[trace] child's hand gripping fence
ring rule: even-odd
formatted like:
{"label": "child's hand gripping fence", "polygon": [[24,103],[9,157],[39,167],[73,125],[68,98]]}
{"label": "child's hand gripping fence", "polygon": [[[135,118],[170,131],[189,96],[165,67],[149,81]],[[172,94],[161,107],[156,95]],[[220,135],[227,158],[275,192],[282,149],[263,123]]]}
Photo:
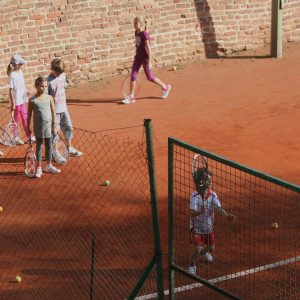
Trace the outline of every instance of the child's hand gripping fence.
{"label": "child's hand gripping fence", "polygon": [[[300,187],[283,181],[230,161],[226,159],[174,139],[169,139],[169,243],[170,299],[295,299],[299,298],[300,227],[299,214],[300,204]],[[196,191],[195,185],[191,172],[191,165],[196,153],[206,157],[208,162],[208,170],[211,174],[212,182],[211,188],[220,201],[224,212],[216,206],[205,215],[205,201],[201,202],[198,208],[198,220],[212,224],[213,238],[203,235],[198,235],[198,240],[192,239],[190,234],[193,221],[192,199],[200,199],[202,191]],[[209,217],[214,219],[212,223],[207,222]],[[205,253],[209,253],[212,259]]]}
{"label": "child's hand gripping fence", "polygon": [[[0,287],[2,299],[127,299],[131,295],[140,295],[158,292],[156,271],[161,271],[161,264],[158,269],[155,251],[149,181],[149,171],[144,130],[142,125],[132,128],[100,132],[91,132],[78,129],[74,129],[73,145],[84,153],[82,157],[71,157],[64,166],[51,162],[63,172],[59,174],[43,174],[41,178],[28,178],[24,172],[24,158],[28,145],[9,147],[1,146],[5,156],[0,157],[0,205],[2,209],[0,216]],[[1,107],[1,116],[7,116],[7,110]],[[22,280],[16,284],[15,276],[20,276]]]}

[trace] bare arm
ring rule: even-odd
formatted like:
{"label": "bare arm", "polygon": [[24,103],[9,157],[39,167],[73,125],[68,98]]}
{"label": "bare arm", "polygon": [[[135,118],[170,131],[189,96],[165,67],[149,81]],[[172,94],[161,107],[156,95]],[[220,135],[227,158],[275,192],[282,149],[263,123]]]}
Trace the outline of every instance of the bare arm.
{"label": "bare arm", "polygon": [[31,125],[32,109],[32,105],[31,98],[28,103],[27,116],[27,124],[28,136],[31,135],[31,131],[30,127]]}
{"label": "bare arm", "polygon": [[50,100],[51,113],[52,117],[52,128],[55,135],[56,133],[56,116],[54,102],[53,97],[51,97]]}
{"label": "bare arm", "polygon": [[12,112],[15,108],[15,103],[14,102],[12,93],[13,89],[11,88],[9,88],[9,94],[8,92],[9,96],[9,98]]}
{"label": "bare arm", "polygon": [[145,43],[147,50],[149,58],[149,68],[152,69],[152,53],[151,49],[150,42],[149,40],[146,40]]}
{"label": "bare arm", "polygon": [[201,214],[201,212],[199,211],[193,210],[195,209],[190,209],[190,214],[192,218],[194,218]]}
{"label": "bare arm", "polygon": [[235,221],[235,216],[233,214],[227,213],[227,211],[221,207],[217,207],[217,209],[221,214],[223,216],[233,221]]}

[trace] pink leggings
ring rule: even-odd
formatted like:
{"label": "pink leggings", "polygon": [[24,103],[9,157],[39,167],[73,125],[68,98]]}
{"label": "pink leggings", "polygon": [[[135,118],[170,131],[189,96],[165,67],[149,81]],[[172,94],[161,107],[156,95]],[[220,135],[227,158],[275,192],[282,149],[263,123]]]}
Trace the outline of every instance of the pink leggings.
{"label": "pink leggings", "polygon": [[24,130],[27,137],[28,137],[27,124],[27,117],[26,104],[24,103],[25,104],[17,105],[15,106],[14,115],[14,119],[17,124],[19,123],[19,119],[21,119],[22,126]]}
{"label": "pink leggings", "polygon": [[139,58],[135,57],[132,68],[131,77],[131,81],[136,81],[138,77],[138,73],[140,69],[140,68],[143,64],[144,71],[148,80],[152,82],[156,79],[155,78],[152,71],[149,67],[149,64],[145,63],[147,62],[142,62]]}

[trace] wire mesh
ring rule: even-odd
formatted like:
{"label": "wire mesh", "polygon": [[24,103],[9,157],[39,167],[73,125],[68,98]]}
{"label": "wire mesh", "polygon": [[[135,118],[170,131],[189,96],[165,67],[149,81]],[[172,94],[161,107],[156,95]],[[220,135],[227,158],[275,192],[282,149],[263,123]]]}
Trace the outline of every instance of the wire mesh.
{"label": "wire mesh", "polygon": [[[236,218],[235,222],[230,221],[215,207],[214,215],[215,250],[210,252],[213,258],[212,262],[205,261],[205,252],[201,253],[196,263],[196,275],[233,294],[242,299],[299,299],[300,293],[300,233],[299,229],[300,188],[296,186],[292,189],[276,183],[270,180],[260,178],[236,167],[230,162],[223,159],[221,163],[217,157],[210,153],[208,160],[208,168],[212,173],[212,190],[217,194],[223,208],[229,213],[234,214]],[[190,267],[194,265],[192,261],[192,254],[195,249],[190,240],[191,194],[195,191],[195,187],[191,172],[191,166],[194,153],[204,153],[191,146],[176,141],[173,145],[173,185],[174,225],[173,229],[174,239],[174,264],[188,271]],[[226,297],[175,271],[175,299],[226,299]]]}
{"label": "wire mesh", "polygon": [[[28,145],[24,144],[10,148],[0,145],[0,149],[4,154],[0,159],[0,205],[2,209],[0,216],[0,281],[1,299],[126,299],[144,271],[154,254],[150,198],[149,177],[143,125],[129,129],[100,132],[91,132],[78,129],[74,129],[73,145],[84,153],[82,157],[73,157],[64,165],[53,164],[61,170],[60,174],[43,174],[39,180],[26,177],[24,173],[24,158]],[[0,126],[4,128],[11,115],[7,107],[0,105]],[[150,276],[143,288],[154,293],[156,286],[155,276]],[[16,276],[21,276],[21,283],[16,283]],[[109,186],[103,183],[109,179]],[[26,141],[23,132],[21,138]]]}

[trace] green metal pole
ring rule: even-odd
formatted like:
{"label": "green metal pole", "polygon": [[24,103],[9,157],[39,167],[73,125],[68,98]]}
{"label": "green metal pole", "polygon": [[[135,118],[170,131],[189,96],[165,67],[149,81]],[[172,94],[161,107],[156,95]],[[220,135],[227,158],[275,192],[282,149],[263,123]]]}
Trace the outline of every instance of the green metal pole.
{"label": "green metal pole", "polygon": [[159,220],[157,199],[156,182],[155,170],[154,159],[154,154],[152,136],[152,123],[150,119],[144,120],[144,124],[146,132],[147,154],[148,161],[149,175],[150,182],[151,204],[152,211],[153,229],[154,235],[155,249],[156,265],[157,279],[158,299],[164,299],[164,285],[162,255],[160,233]]}
{"label": "green metal pole", "polygon": [[172,266],[174,262],[174,227],[174,212],[173,197],[174,199],[173,190],[174,186],[173,177],[173,156],[174,144],[173,144],[171,139],[169,137],[168,144],[168,199],[168,252],[169,262],[168,266],[169,276],[169,299],[171,300],[175,299],[175,295],[174,274],[174,270]]}
{"label": "green metal pole", "polygon": [[156,263],[156,257],[154,256],[151,260],[147,267],[146,268],[142,275],[138,281],[136,285],[133,289],[131,293],[128,298],[128,300],[134,300],[138,294],[138,293],[149,275]]}
{"label": "green metal pole", "polygon": [[90,279],[90,300],[94,299],[93,298],[93,293],[94,277],[94,264],[95,248],[95,236],[93,232],[92,237],[92,247],[91,262]]}
{"label": "green metal pole", "polygon": [[297,192],[300,192],[300,186],[288,182],[272,176],[261,172],[257,170],[250,168],[223,157],[212,152],[209,152],[200,148],[191,145],[187,143],[174,138],[169,137],[169,144],[171,143],[180,147],[184,147],[186,149],[203,155],[216,161],[249,174],[276,184],[287,188]]}
{"label": "green metal pole", "polygon": [[214,291],[216,291],[218,294],[223,295],[230,299],[235,300],[242,300],[242,299],[226,290],[213,284],[209,282],[209,280],[204,279],[190,273],[189,273],[184,269],[178,266],[174,265],[173,266],[173,267],[176,271],[193,280],[197,282],[198,282]]}
{"label": "green metal pole", "polygon": [[284,0],[272,0],[272,4],[271,31],[271,57],[275,58],[279,58],[282,57],[282,13],[284,4]]}

